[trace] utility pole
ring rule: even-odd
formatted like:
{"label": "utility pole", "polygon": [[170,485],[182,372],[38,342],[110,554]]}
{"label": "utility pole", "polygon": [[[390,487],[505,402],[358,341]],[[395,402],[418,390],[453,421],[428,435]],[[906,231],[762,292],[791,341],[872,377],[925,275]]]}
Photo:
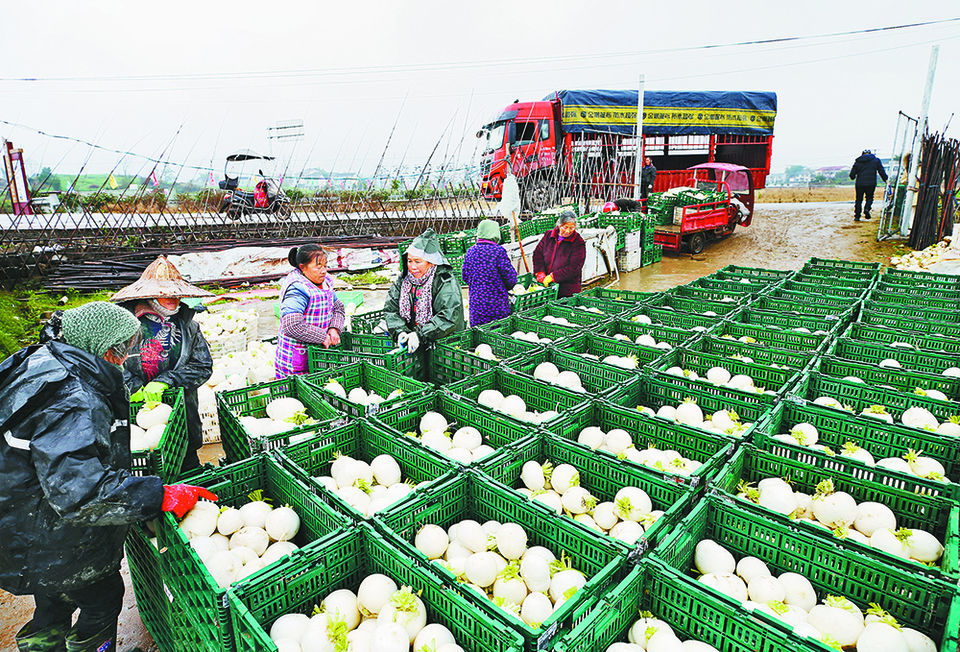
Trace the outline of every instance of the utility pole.
{"label": "utility pole", "polygon": [[918,130],[911,158],[911,163],[901,223],[901,235],[907,237],[911,231],[914,209],[914,196],[917,190],[917,180],[920,156],[923,140],[923,136],[926,131],[930,101],[939,51],[939,45],[933,45],[931,49],[926,84],[917,126]]}
{"label": "utility pole", "polygon": [[633,196],[634,200],[640,200],[640,182],[643,164],[643,119],[645,74],[639,75],[638,92],[637,114],[636,125],[637,147],[635,162],[634,179],[634,191]]}

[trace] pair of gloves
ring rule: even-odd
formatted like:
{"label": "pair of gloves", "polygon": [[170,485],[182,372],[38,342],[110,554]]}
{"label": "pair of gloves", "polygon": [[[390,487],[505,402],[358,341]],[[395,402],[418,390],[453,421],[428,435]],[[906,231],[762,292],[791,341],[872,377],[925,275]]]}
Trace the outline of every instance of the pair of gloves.
{"label": "pair of gloves", "polygon": [[161,402],[163,392],[170,388],[168,384],[160,382],[150,382],[129,397],[131,402]]}
{"label": "pair of gloves", "polygon": [[419,348],[420,342],[419,337],[416,332],[404,332],[399,334],[398,339],[398,346],[406,346],[406,347],[410,353],[414,353]]}
{"label": "pair of gloves", "polygon": [[213,501],[219,500],[217,496],[205,488],[186,484],[178,484],[174,485],[164,485],[164,493],[161,510],[165,512],[172,512],[178,519],[182,519],[186,513],[194,507],[200,497]]}
{"label": "pair of gloves", "polygon": [[542,272],[537,272],[536,277],[537,281],[543,284],[545,287],[554,282],[552,275],[548,275]]}

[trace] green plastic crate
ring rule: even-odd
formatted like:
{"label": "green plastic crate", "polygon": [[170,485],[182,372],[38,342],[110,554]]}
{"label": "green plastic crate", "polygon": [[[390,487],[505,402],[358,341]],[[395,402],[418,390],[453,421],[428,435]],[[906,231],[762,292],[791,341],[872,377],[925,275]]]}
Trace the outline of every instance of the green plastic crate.
{"label": "green plastic crate", "polygon": [[[941,322],[956,326],[960,321],[960,310],[946,308],[927,308],[924,301],[905,305],[900,303],[893,304],[874,301],[868,296],[863,303],[862,309],[886,315],[913,319],[919,321]],[[921,329],[926,331],[928,326]]]}
{"label": "green plastic crate", "polygon": [[921,333],[925,335],[942,335],[948,338],[955,339],[960,338],[960,323],[943,322],[920,320],[910,317],[904,317],[883,313],[872,309],[870,305],[865,304],[858,319],[860,323],[885,327],[895,332],[901,332],[906,336],[913,332]]}
{"label": "green plastic crate", "polygon": [[[749,358],[756,364],[785,366],[797,370],[805,370],[817,359],[819,354],[814,350],[797,351],[741,342],[735,339],[719,338],[711,336],[706,336],[686,346],[691,350],[697,351],[727,358],[744,357]],[[784,331],[771,331],[781,333]]]}
{"label": "green plastic crate", "polygon": [[665,293],[661,298],[652,301],[647,305],[651,308],[671,308],[676,311],[702,316],[707,312],[714,312],[716,316],[725,317],[736,311],[742,306],[737,302],[724,302]]}
{"label": "green plastic crate", "polygon": [[765,295],[760,297],[749,305],[750,309],[789,314],[796,314],[840,320],[847,323],[854,318],[857,306],[856,302],[844,305],[827,302],[820,303],[812,301],[805,301],[793,296],[776,296]]}
{"label": "green plastic crate", "polygon": [[550,339],[552,345],[569,338],[577,336],[581,333],[583,327],[575,326],[565,326],[525,316],[525,312],[484,324],[478,328],[491,332],[497,333],[505,337],[510,337],[512,333],[518,331],[536,333],[540,338]]}
{"label": "green plastic crate", "polygon": [[876,275],[880,275],[881,263],[872,263],[855,261],[824,259],[813,257],[808,260],[804,265],[804,269],[825,269],[834,270],[834,272],[841,271],[845,273],[852,271],[869,271]]}
{"label": "green plastic crate", "polygon": [[782,302],[790,302],[802,307],[802,311],[808,311],[811,307],[820,309],[825,308],[832,308],[833,312],[845,310],[855,307],[862,298],[828,294],[822,290],[799,291],[784,289],[785,284],[771,290],[763,297]]}
{"label": "green plastic crate", "polygon": [[309,614],[329,593],[339,589],[348,589],[356,592],[364,578],[375,573],[387,575],[399,585],[412,587],[427,608],[427,623],[441,623],[450,630],[459,645],[468,652],[522,652],[522,641],[516,633],[506,630],[496,621],[464,599],[457,591],[451,590],[430,569],[413,565],[392,542],[365,523],[341,533],[329,540],[324,549],[314,549],[271,572],[257,585],[240,588],[229,596],[236,652],[277,652],[268,634],[270,626],[281,615],[294,612]]}
{"label": "green plastic crate", "polygon": [[[600,458],[590,449],[547,433],[539,433],[507,447],[476,469],[499,484],[511,489],[524,488],[520,476],[523,465],[531,460],[539,465],[549,461],[554,467],[568,463],[578,471],[580,484],[599,502],[613,502],[618,491],[624,487],[637,487],[649,495],[654,510],[661,510],[665,513],[644,532],[644,537],[635,545],[630,545],[589,528],[564,515],[576,527],[582,528],[585,536],[596,536],[619,547],[635,561],[643,554],[690,509],[695,499],[694,493],[682,486],[634,464],[610,464],[606,458]],[[516,497],[549,515],[556,514],[550,507],[529,499],[517,492]]]}
{"label": "green plastic crate", "polygon": [[[849,287],[837,285],[830,285],[819,283],[812,283],[789,279],[787,279],[774,294],[778,291],[798,292],[820,296],[838,297],[850,300],[859,300],[864,298],[870,290],[869,288]],[[842,303],[840,300],[836,303]]]}
{"label": "green plastic crate", "polygon": [[769,289],[768,285],[759,281],[752,281],[748,279],[741,279],[737,280],[717,278],[709,276],[705,276],[686,284],[689,286],[715,290],[742,293],[747,293],[755,295]]}
{"label": "green plastic crate", "polygon": [[564,319],[570,322],[567,326],[592,330],[609,321],[612,317],[606,313],[572,307],[556,302],[552,302],[540,306],[529,308],[517,314],[528,319],[537,319],[543,321],[548,316],[554,319]]}
{"label": "green plastic crate", "polygon": [[878,277],[874,270],[864,269],[851,269],[841,270],[836,268],[822,267],[811,267],[805,266],[798,271],[805,276],[821,276],[830,279],[831,284],[840,274],[844,278],[875,283]]}
{"label": "green plastic crate", "polygon": [[[513,360],[534,354],[544,349],[538,345],[505,335],[475,327],[454,334],[440,340],[434,348],[430,350],[429,380],[438,386],[459,381]],[[474,353],[479,344],[488,344],[497,360],[484,359]]]}
{"label": "green plastic crate", "polygon": [[776,310],[769,310],[759,309],[753,304],[731,317],[731,322],[763,326],[769,328],[777,327],[786,330],[803,328],[816,335],[819,331],[823,333],[833,333],[849,324],[852,318],[852,314],[819,316],[820,315],[802,315],[798,313],[782,313]]}
{"label": "green plastic crate", "polygon": [[918,387],[924,390],[932,389],[943,392],[952,400],[960,402],[960,378],[925,372],[917,372],[902,368],[882,367],[870,363],[824,356],[816,364],[813,369],[824,375],[837,378],[858,377],[867,384],[876,387],[889,386],[912,395]]}
{"label": "green plastic crate", "polygon": [[606,337],[614,337],[619,334],[628,337],[633,343],[640,336],[646,334],[651,336],[659,342],[666,342],[674,346],[681,346],[699,337],[698,333],[691,330],[657,324],[649,324],[633,321],[629,319],[618,318],[603,326],[597,333]]}
{"label": "green plastic crate", "polygon": [[774,348],[802,352],[819,352],[826,348],[829,337],[826,333],[817,334],[800,332],[793,330],[788,330],[778,327],[770,327],[760,324],[753,324],[734,321],[725,321],[710,330],[708,334],[713,337],[726,340],[732,338],[738,341],[746,336],[757,341],[754,342],[742,342],[758,348]]}
{"label": "green plastic crate", "polygon": [[462,256],[473,242],[468,242],[464,237],[462,233],[458,232],[456,233],[445,233],[438,236],[442,252],[449,258],[451,256]]}
{"label": "green plastic crate", "polygon": [[[709,537],[730,551],[735,557],[754,556],[765,562],[774,575],[790,571],[808,577],[821,601],[828,595],[844,595],[864,610],[872,603],[878,603],[902,624],[926,633],[936,640],[950,639],[956,632],[946,633],[945,629],[956,594],[956,586],[920,575],[850,549],[843,549],[828,539],[759,515],[736,504],[729,504],[717,496],[707,495],[669,536],[664,538],[651,554],[655,560],[675,570],[680,579],[715,599],[741,610],[740,602],[697,582],[687,574],[693,566],[693,553],[698,542]],[[805,649],[827,652],[830,648],[809,639],[802,639]],[[792,628],[778,620],[768,619],[769,624],[780,632],[792,633]],[[741,621],[752,617],[745,611],[741,611]]]}
{"label": "green plastic crate", "polygon": [[[373,334],[377,332],[384,318],[384,314],[383,309],[379,310],[352,315],[350,319],[351,325],[349,332],[357,334]],[[380,333],[386,333],[385,322],[379,330]]]}
{"label": "green plastic crate", "polygon": [[586,356],[595,356],[604,370],[609,367],[611,371],[624,371],[622,368],[602,362],[605,357],[612,355],[622,357],[633,356],[637,358],[637,370],[627,370],[634,374],[642,373],[646,368],[656,363],[667,351],[661,348],[645,346],[595,333],[585,333],[582,337],[558,344],[557,349],[580,357],[591,362],[598,362]]}
{"label": "green plastic crate", "polygon": [[[318,396],[331,405],[334,409],[354,417],[364,416],[405,402],[433,389],[431,384],[415,380],[366,361],[343,365],[337,368],[316,372],[301,376],[301,380],[316,391]],[[337,380],[348,395],[353,388],[362,387],[368,394],[374,392],[386,400],[378,404],[372,405],[360,404],[323,389],[324,385],[331,380]],[[403,393],[394,399],[388,398],[391,393],[398,389]]]}
{"label": "green plastic crate", "polygon": [[[208,489],[219,497],[217,505],[238,507],[249,501],[248,494],[259,489],[277,505],[290,504],[301,519],[300,529],[294,541],[301,549],[320,546],[328,535],[350,524],[349,520],[319,500],[287,470],[265,453],[248,460],[190,476],[191,483]],[[173,592],[175,599],[184,605],[193,627],[201,631],[210,651],[231,652],[234,648],[229,609],[225,598],[226,590],[219,588],[179,527],[173,513],[164,512],[158,520],[158,539],[164,579]],[[284,563],[285,558],[233,584],[232,588],[257,583],[266,571]]]}
{"label": "green plastic crate", "polygon": [[555,283],[548,286],[544,286],[536,281],[535,276],[531,273],[518,276],[518,284],[528,290],[532,287],[537,287],[536,291],[519,295],[511,294],[509,296],[513,312],[518,313],[529,309],[547,304],[556,299],[559,291],[559,286]]}
{"label": "green plastic crate", "polygon": [[[818,397],[825,396],[834,398],[842,404],[850,406],[856,415],[860,415],[861,411],[874,405],[882,405],[894,420],[893,428],[915,430],[899,424],[904,411],[910,407],[915,406],[926,408],[941,422],[960,414],[960,407],[955,403],[932,399],[882,387],[876,387],[863,383],[853,382],[811,371],[805,374],[791,394],[806,400],[814,400]],[[874,419],[868,416],[857,416],[863,419]]]}
{"label": "green plastic crate", "polygon": [[[577,393],[540,381],[506,368],[496,368],[460,382],[445,386],[442,391],[460,401],[464,408],[469,408],[472,421],[467,423],[485,422],[491,419],[503,422],[507,428],[517,434],[511,440],[519,439],[531,433],[534,428],[541,427],[551,430],[561,425],[568,417],[570,411],[590,400],[587,395]],[[550,411],[560,413],[554,418],[535,424],[520,420],[481,405],[476,401],[481,391],[495,388],[505,396],[515,394],[524,400],[528,412],[535,411],[542,414]]]}
{"label": "green plastic crate", "polygon": [[[625,574],[625,556],[621,547],[575,523],[533,505],[505,487],[472,470],[468,471],[422,494],[415,500],[393,508],[382,514],[380,521],[385,529],[417,564],[428,564],[447,584],[502,625],[505,631],[515,631],[523,637],[525,652],[549,649],[553,639],[577,624],[571,616],[578,607],[606,591]],[[451,524],[470,518],[481,523],[491,520],[522,525],[528,535],[528,546],[545,546],[559,558],[564,552],[576,561],[574,565],[588,577],[587,584],[561,606],[536,630],[497,607],[489,600],[460,585],[452,572],[438,564],[431,564],[413,545],[416,534],[425,524],[435,524],[447,529]]]}
{"label": "green plastic crate", "polygon": [[641,255],[641,267],[645,267],[661,261],[663,256],[663,250],[662,245],[651,242],[644,242],[643,249]]}
{"label": "green plastic crate", "polygon": [[168,596],[169,589],[165,585],[162,572],[159,550],[149,541],[149,535],[140,524],[133,524],[129,529],[125,543],[126,556],[130,572],[130,577],[140,617],[162,652],[170,652],[176,650],[177,633],[171,622],[171,601]]}
{"label": "green plastic crate", "polygon": [[906,342],[921,350],[938,353],[960,354],[960,338],[951,338],[941,335],[929,335],[914,332],[908,333],[897,332],[886,328],[860,322],[853,322],[842,335],[850,339],[889,345],[894,342]]}
{"label": "green plastic crate", "polygon": [[266,406],[274,399],[284,397],[296,398],[304,404],[308,415],[320,423],[346,418],[344,414],[330,406],[317,390],[306,384],[301,376],[289,376],[283,379],[217,394],[217,407],[221,436],[221,443],[228,462],[238,462],[258,453],[287,444],[291,438],[317,429],[318,424],[296,426],[291,424],[290,431],[262,438],[251,435],[240,421],[240,417],[251,416],[261,418],[266,416]]}
{"label": "green plastic crate", "polygon": [[724,315],[708,316],[677,311],[671,308],[644,306],[639,310],[629,311],[623,314],[623,319],[632,320],[640,315],[644,315],[650,318],[653,323],[670,327],[690,330],[694,334],[708,330],[732,315]]}
{"label": "green plastic crate", "polygon": [[[887,359],[897,360],[903,368],[915,371],[938,374],[949,368],[960,366],[957,355],[951,354],[941,354],[898,347],[852,339],[842,336],[834,340],[825,351],[825,355],[862,362],[877,364]],[[904,340],[909,341],[907,336]]]}
{"label": "green plastic crate", "polygon": [[[357,420],[339,427],[326,430],[307,440],[286,446],[275,451],[276,458],[318,498],[337,512],[343,514],[355,522],[369,519],[367,515],[359,511],[317,479],[320,476],[330,476],[331,465],[339,454],[369,463],[379,455],[389,455],[394,458],[400,467],[403,481],[419,483],[434,481],[457,467],[454,461],[420,445],[409,438],[397,436],[366,420]],[[423,490],[419,486],[415,491]]]}
{"label": "green plastic crate", "polygon": [[960,275],[941,274],[923,271],[903,270],[899,270],[892,268],[888,268],[884,270],[883,279],[893,282],[907,284],[944,283],[960,284]]}
{"label": "green plastic crate", "polygon": [[579,294],[582,296],[590,296],[601,299],[622,302],[626,304],[642,304],[658,298],[663,293],[657,292],[644,292],[606,288],[602,287],[596,287],[584,291]]}
{"label": "green plastic crate", "polygon": [[[598,399],[572,413],[572,419],[555,435],[570,441],[571,445],[589,454],[595,464],[613,469],[621,468],[641,468],[646,472],[658,475],[669,484],[694,490],[702,489],[708,480],[717,474],[734,449],[732,438],[644,414],[633,407],[626,407]],[[699,461],[703,464],[692,474],[687,476],[667,470],[650,468],[601,450],[592,451],[577,442],[580,432],[590,426],[597,426],[606,433],[616,428],[624,429],[631,435],[634,447],[639,450],[653,447],[663,450],[675,450],[685,457]]]}
{"label": "green plastic crate", "polygon": [[921,305],[925,310],[937,310],[945,312],[956,312],[958,307],[958,299],[956,295],[946,296],[923,295],[884,291],[879,289],[873,289],[867,297],[871,302],[907,306]]}
{"label": "green plastic crate", "polygon": [[[158,475],[166,482],[171,482],[179,477],[188,446],[188,438],[183,388],[173,388],[163,392],[162,401],[173,407],[167,425],[156,449],[147,451],[136,451],[131,453],[131,472],[136,476]],[[144,404],[140,402],[131,402],[129,412],[131,425],[136,422],[136,415]]]}
{"label": "green plastic crate", "polygon": [[952,298],[960,301],[960,283],[955,281],[951,283],[945,282],[926,284],[906,285],[894,282],[889,282],[883,276],[874,288],[879,292],[899,294],[920,299],[927,298]]}
{"label": "green plastic crate", "polygon": [[637,370],[628,370],[587,358],[579,354],[552,348],[537,356],[511,363],[508,367],[532,378],[538,365],[544,362],[549,362],[555,365],[560,372],[572,371],[580,377],[584,390],[593,398],[607,397],[614,400],[630,391],[633,385],[641,381]]}
{"label": "green plastic crate", "polygon": [[797,282],[809,285],[833,286],[841,288],[867,290],[873,287],[877,280],[873,277],[865,278],[854,276],[845,276],[842,271],[837,276],[817,273],[805,273],[802,271],[798,271],[789,277],[788,282]]}
{"label": "green plastic crate", "polygon": [[694,285],[680,285],[666,292],[667,295],[727,304],[743,304],[753,298],[754,294],[744,291],[731,291],[723,289],[703,287]]}
{"label": "green plastic crate", "polygon": [[368,361],[414,379],[422,379],[422,363],[419,356],[410,354],[405,348],[400,348],[387,335],[360,334],[345,332],[341,334],[341,344],[336,347],[325,348],[319,345],[307,345],[309,372],[316,372],[354,362]]}
{"label": "green plastic crate", "polygon": [[561,304],[575,308],[592,308],[600,310],[612,317],[619,316],[637,308],[638,305],[614,299],[597,297],[587,294],[579,293],[559,300]]}
{"label": "green plastic crate", "polygon": [[758,280],[763,282],[774,283],[781,281],[792,274],[793,270],[778,270],[763,268],[758,268],[735,265],[727,265],[714,274],[721,275],[729,275]]}
{"label": "green plastic crate", "polygon": [[[947,478],[960,478],[960,452],[951,439],[933,433],[917,430],[913,436],[904,437],[888,428],[881,422],[853,418],[851,414],[841,409],[818,405],[809,401],[786,400],[777,405],[755,428],[754,443],[764,450],[775,450],[781,455],[803,462],[809,459],[820,460],[816,465],[828,467],[833,463],[829,454],[807,447],[788,444],[771,438],[778,434],[783,434],[799,423],[809,423],[817,429],[819,437],[818,444],[828,447],[835,453],[840,451],[847,442],[853,442],[871,454],[875,461],[890,457],[902,457],[912,450],[923,451],[925,456],[935,459],[944,466]],[[880,474],[875,473],[875,468],[855,459],[845,459],[845,465],[853,473],[899,489],[906,487],[931,496],[956,497],[960,492],[956,482],[946,482],[921,478],[912,474],[884,468]]]}
{"label": "green plastic crate", "polygon": [[[685,348],[678,348],[669,352],[658,361],[652,373],[663,380],[684,387],[697,387],[703,392],[726,397],[735,397],[744,402],[758,401],[770,403],[787,394],[799,381],[800,375],[798,370],[777,368],[760,364],[752,363]],[[732,376],[742,374],[751,376],[756,387],[764,388],[774,394],[744,391],[714,384],[706,379],[706,372],[713,367],[724,367]],[[668,373],[667,368],[677,367],[694,371],[701,377],[697,380]]]}
{"label": "green plastic crate", "polygon": [[639,611],[651,612],[657,618],[669,624],[680,640],[694,640],[704,642],[723,652],[801,652],[802,648],[789,639],[789,635],[769,626],[755,613],[752,617],[738,610],[736,606],[715,599],[679,577],[675,571],[643,559],[621,582],[591,605],[588,613],[574,630],[560,639],[553,648],[553,652],[605,652],[614,642],[627,642],[629,630],[639,617]]}
{"label": "green plastic crate", "polygon": [[[712,488],[723,492],[743,510],[761,514],[763,519],[776,522],[827,541],[844,551],[851,550],[899,568],[913,575],[956,583],[960,573],[958,562],[960,505],[945,495],[934,495],[923,493],[931,487],[929,481],[910,482],[886,473],[883,468],[874,468],[868,476],[861,466],[848,464],[844,458],[821,455],[796,455],[798,447],[784,445],[765,438],[762,443],[769,444],[769,449],[762,449],[752,444],[745,444],[731,458],[720,474],[711,484]],[[938,568],[907,560],[853,540],[839,539],[831,532],[809,521],[799,521],[743,499],[736,498],[739,484],[744,481],[755,486],[761,479],[770,478],[789,478],[794,490],[810,495],[816,494],[818,484],[829,478],[837,491],[847,492],[858,503],[875,502],[887,505],[896,516],[898,528],[921,529],[933,534],[943,543],[945,550]]]}

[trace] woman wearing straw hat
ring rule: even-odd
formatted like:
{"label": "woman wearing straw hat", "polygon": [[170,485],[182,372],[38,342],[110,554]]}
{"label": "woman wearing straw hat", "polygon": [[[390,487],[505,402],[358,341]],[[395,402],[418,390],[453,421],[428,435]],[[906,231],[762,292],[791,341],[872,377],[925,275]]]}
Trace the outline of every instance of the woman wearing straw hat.
{"label": "woman wearing straw hat", "polygon": [[203,441],[197,389],[212,376],[213,363],[208,345],[193,317],[197,312],[179,300],[183,298],[215,296],[211,293],[192,285],[184,280],[174,265],[164,256],[159,256],[143,273],[139,280],[117,292],[111,299],[134,314],[140,320],[142,341],[137,356],[131,356],[124,365],[125,381],[134,401],[157,401],[161,399],[163,391],[171,387],[183,387],[188,436],[187,453],[182,466],[182,472],[200,466],[198,453]]}
{"label": "woman wearing straw hat", "polygon": [[477,226],[477,243],[468,249],[464,259],[462,275],[464,282],[468,285],[470,326],[474,327],[509,316],[511,312],[508,292],[518,281],[517,273],[510,261],[505,249],[499,244],[500,236],[500,226],[493,220],[485,219]]}

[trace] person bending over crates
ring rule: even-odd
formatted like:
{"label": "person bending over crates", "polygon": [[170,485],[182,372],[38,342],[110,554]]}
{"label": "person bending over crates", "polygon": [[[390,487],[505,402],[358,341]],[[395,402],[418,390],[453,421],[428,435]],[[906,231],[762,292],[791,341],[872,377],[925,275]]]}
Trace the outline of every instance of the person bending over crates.
{"label": "person bending over crates", "polygon": [[186,282],[172,263],[164,256],[159,256],[142,274],[139,280],[117,292],[111,299],[137,317],[141,326],[142,339],[138,350],[124,364],[124,379],[134,401],[160,401],[165,390],[174,387],[183,387],[188,441],[187,448],[181,472],[200,467],[198,451],[203,445],[202,424],[199,413],[198,388],[209,380],[214,368],[209,346],[193,317],[197,311],[180,301],[184,298],[216,296],[209,292]]}
{"label": "person bending over crates", "polygon": [[[118,619],[123,607],[124,583],[119,569],[129,525],[158,517],[165,510],[181,518],[201,497],[217,500],[208,490],[184,484],[165,486],[159,476],[133,476],[129,424],[130,403],[121,368],[125,360],[139,349],[141,324],[132,313],[112,303],[99,301],[56,313],[41,333],[41,344],[23,348],[0,363],[0,491],[0,588],[16,595],[34,595],[34,616],[14,635],[20,652],[115,652]],[[75,625],[71,619],[78,608],[80,613]]]}
{"label": "person bending over crates", "polygon": [[280,323],[275,358],[276,377],[280,379],[290,375],[303,374],[308,371],[308,344],[321,345],[325,348],[339,345],[345,321],[345,308],[334,292],[331,280],[327,273],[328,252],[320,245],[309,244],[299,247],[293,247],[287,257],[293,269],[281,282],[280,301]]}

